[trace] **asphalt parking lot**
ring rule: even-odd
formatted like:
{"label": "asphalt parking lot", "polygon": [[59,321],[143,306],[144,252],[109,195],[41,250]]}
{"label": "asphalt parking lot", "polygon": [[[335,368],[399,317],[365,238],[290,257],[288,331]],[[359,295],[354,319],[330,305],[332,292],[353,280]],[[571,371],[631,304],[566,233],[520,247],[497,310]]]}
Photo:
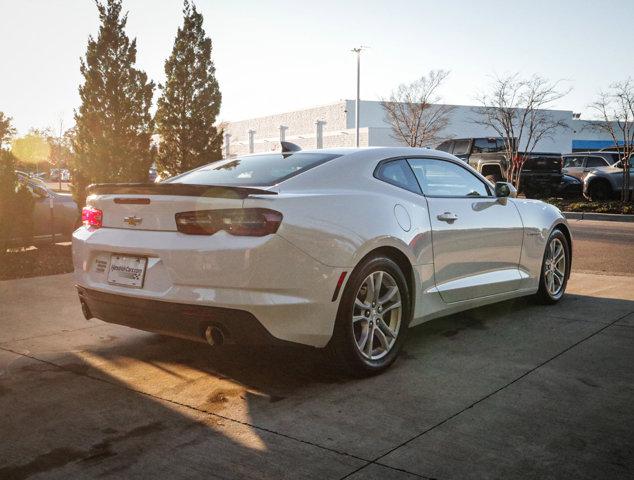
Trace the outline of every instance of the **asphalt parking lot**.
{"label": "asphalt parking lot", "polygon": [[317,479],[610,478],[634,478],[634,289],[631,277],[573,273],[565,300],[553,307],[536,306],[525,300],[512,301],[433,321],[413,330],[403,356],[387,374],[361,381],[342,378],[324,365],[324,358],[310,351],[248,349],[228,346],[217,349],[82,318],[70,275],[0,282],[0,478],[313,478]]}

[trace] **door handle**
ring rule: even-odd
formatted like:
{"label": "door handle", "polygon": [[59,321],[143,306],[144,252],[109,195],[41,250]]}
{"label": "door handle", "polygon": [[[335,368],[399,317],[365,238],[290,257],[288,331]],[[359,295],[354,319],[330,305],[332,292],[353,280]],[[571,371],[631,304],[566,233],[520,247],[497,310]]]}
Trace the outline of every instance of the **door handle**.
{"label": "door handle", "polygon": [[453,223],[454,221],[458,219],[458,217],[456,214],[449,212],[444,212],[443,214],[437,215],[437,219],[441,221],[445,221],[449,223]]}

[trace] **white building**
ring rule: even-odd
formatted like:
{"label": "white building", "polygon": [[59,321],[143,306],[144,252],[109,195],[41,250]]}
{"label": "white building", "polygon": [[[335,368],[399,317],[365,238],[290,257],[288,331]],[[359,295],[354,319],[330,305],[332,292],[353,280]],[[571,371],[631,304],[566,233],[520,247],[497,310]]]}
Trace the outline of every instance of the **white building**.
{"label": "white building", "polygon": [[[335,103],[307,109],[228,123],[225,132],[225,155],[235,156],[255,152],[273,151],[280,148],[279,140],[285,140],[300,145],[303,149],[355,146],[355,100],[344,100]],[[552,139],[544,139],[537,144],[535,151],[564,153],[575,151],[597,149],[612,145],[612,141],[609,136],[592,128],[593,122],[579,119],[571,110],[548,110],[549,114],[564,122],[569,128],[559,129]],[[391,129],[380,101],[362,101],[360,109],[360,146],[395,146],[403,144],[393,138]],[[454,138],[498,136],[496,132],[474,122],[477,117],[476,106],[455,106],[451,112],[448,127],[441,135],[446,138]]]}

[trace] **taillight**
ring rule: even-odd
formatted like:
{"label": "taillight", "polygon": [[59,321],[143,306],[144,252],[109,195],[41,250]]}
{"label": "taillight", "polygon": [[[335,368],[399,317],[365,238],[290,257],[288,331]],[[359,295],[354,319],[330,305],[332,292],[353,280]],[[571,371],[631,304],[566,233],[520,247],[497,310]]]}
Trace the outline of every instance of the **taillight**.
{"label": "taillight", "polygon": [[87,206],[82,209],[82,221],[84,226],[89,227],[98,228],[102,227],[103,213],[102,211],[98,209],[91,206]]}
{"label": "taillight", "polygon": [[260,208],[251,209],[229,209],[182,212],[175,215],[177,228],[179,232],[192,235],[211,235],[219,231],[223,230],[232,235],[239,236],[263,236],[277,232],[283,217],[281,213],[273,210]]}

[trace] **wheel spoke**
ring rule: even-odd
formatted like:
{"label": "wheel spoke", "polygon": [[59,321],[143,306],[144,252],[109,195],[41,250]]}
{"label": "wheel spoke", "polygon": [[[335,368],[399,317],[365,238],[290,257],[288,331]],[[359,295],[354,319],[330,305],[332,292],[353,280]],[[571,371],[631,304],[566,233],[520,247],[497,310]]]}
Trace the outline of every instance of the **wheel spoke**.
{"label": "wheel spoke", "polygon": [[360,338],[357,342],[359,349],[363,352],[368,339],[368,328],[363,328],[363,330]]}
{"label": "wheel spoke", "polygon": [[362,350],[366,352],[366,356],[367,354],[370,358],[372,357],[374,338],[375,329],[373,328],[368,328],[367,340]]}
{"label": "wheel spoke", "polygon": [[373,276],[371,275],[366,279],[365,284],[367,289],[366,293],[365,302],[369,304],[370,304],[374,301],[375,295],[375,290]]}
{"label": "wheel spoke", "polygon": [[379,342],[385,351],[389,351],[389,343],[385,335],[381,329],[375,329],[375,334]]}
{"label": "wheel spoke", "polygon": [[564,253],[565,252],[561,251],[554,260],[555,265],[556,264],[559,264],[563,259],[564,261]]}
{"label": "wheel spoke", "polygon": [[378,302],[379,297],[383,280],[383,271],[378,271],[380,272],[376,272],[373,279],[374,283],[374,288],[372,300],[375,302]]}
{"label": "wheel spoke", "polygon": [[355,300],[355,307],[357,307],[361,309],[369,309],[371,305],[363,303],[358,297]]}
{"label": "wheel spoke", "polygon": [[388,312],[396,308],[400,308],[401,306],[401,302],[396,302],[391,305],[383,310],[383,315]]}
{"label": "wheel spoke", "polygon": [[364,315],[361,315],[357,316],[353,316],[352,320],[354,324],[360,321],[367,321],[367,319]]}
{"label": "wheel spoke", "polygon": [[392,338],[396,338],[396,334],[387,324],[383,319],[381,319],[377,322],[382,332],[388,335]]}
{"label": "wheel spoke", "polygon": [[388,291],[383,297],[379,298],[378,303],[381,305],[392,299],[398,292],[398,288],[399,287],[395,286],[388,290]]}

